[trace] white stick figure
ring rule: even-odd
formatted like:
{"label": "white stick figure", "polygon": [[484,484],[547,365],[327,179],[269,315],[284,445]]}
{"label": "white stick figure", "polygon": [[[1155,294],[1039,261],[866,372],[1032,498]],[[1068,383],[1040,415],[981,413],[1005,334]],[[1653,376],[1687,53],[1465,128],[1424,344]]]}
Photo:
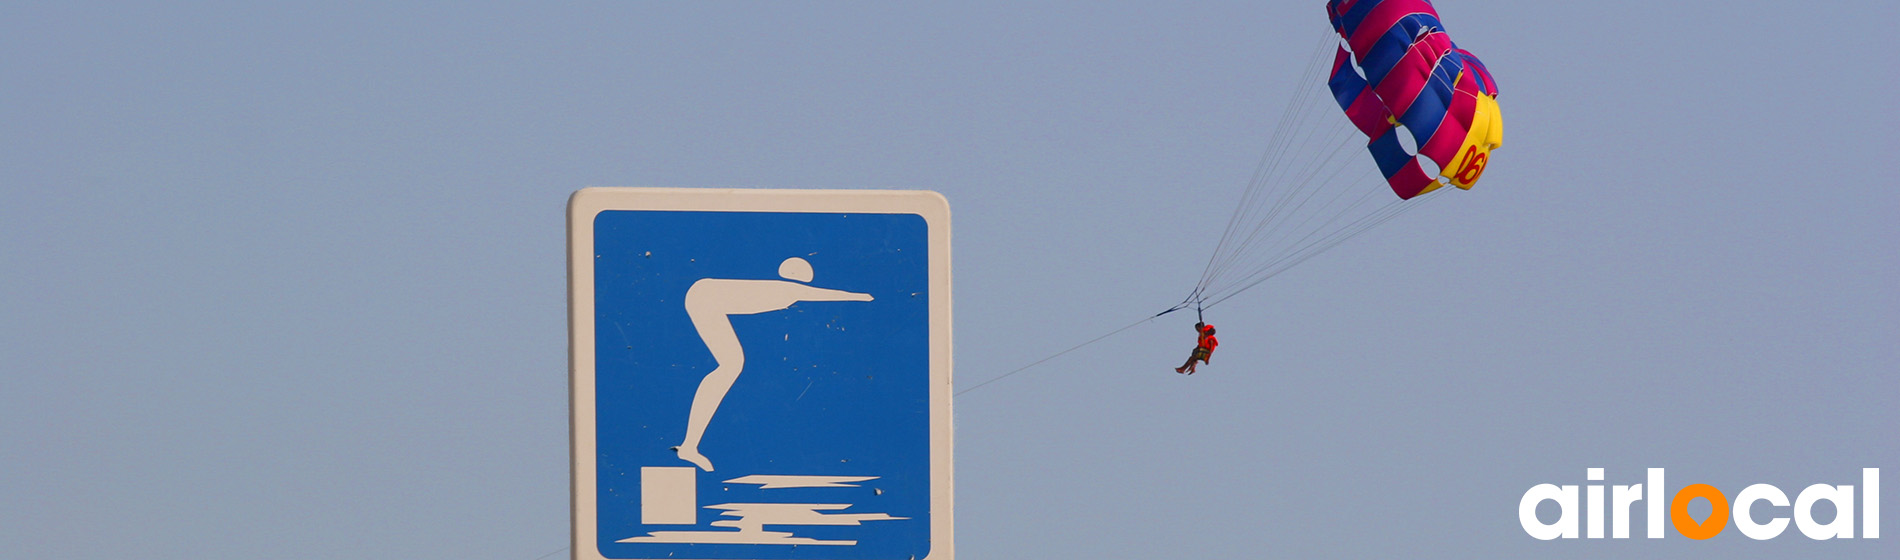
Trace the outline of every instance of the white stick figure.
{"label": "white stick figure", "polygon": [[797,282],[778,280],[699,279],[690,286],[684,299],[685,308],[696,330],[712,354],[717,365],[700,383],[691,405],[684,442],[675,449],[679,457],[709,472],[713,471],[712,463],[697,450],[712,416],[744,367],[744,352],[728,316],[755,314],[785,309],[801,301],[873,301],[872,295],[812,287],[801,283],[813,280],[813,269],[807,261],[793,256],[782,262],[778,270],[780,277]]}

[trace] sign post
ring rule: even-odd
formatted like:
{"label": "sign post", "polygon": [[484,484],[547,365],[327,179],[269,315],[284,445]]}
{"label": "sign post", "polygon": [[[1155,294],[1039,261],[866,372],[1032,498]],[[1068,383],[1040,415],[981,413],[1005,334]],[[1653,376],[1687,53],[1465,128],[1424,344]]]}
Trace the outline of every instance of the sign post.
{"label": "sign post", "polygon": [[576,192],[569,204],[570,349],[573,557],[578,560],[683,559],[953,559],[949,212],[943,197],[927,191],[867,191],[589,188]]}

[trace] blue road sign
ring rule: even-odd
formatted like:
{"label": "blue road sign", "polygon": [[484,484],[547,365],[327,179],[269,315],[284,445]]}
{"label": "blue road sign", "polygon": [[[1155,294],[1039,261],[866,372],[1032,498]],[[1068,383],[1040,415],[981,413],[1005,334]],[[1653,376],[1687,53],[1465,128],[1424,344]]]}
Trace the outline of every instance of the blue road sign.
{"label": "blue road sign", "polygon": [[571,276],[574,288],[575,557],[610,559],[950,559],[948,210],[934,193],[870,191],[704,191],[669,189],[587,189],[576,194],[570,210]]}

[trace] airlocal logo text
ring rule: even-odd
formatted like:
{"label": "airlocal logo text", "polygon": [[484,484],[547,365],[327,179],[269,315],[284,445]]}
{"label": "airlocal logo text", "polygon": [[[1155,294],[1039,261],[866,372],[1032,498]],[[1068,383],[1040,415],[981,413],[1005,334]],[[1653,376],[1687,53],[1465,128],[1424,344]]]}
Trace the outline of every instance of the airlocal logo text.
{"label": "airlocal logo text", "polygon": [[[1605,512],[1610,512],[1611,538],[1629,538],[1630,513],[1634,502],[1644,502],[1648,539],[1665,538],[1664,519],[1668,519],[1677,533],[1690,539],[1705,540],[1722,533],[1732,519],[1737,529],[1750,539],[1763,540],[1779,537],[1788,526],[1790,513],[1797,529],[1810,539],[1856,538],[1856,493],[1853,485],[1813,484],[1800,491],[1792,503],[1782,490],[1770,484],[1752,484],[1734,495],[1733,503],[1721,490],[1706,484],[1688,484],[1664,502],[1665,468],[1648,468],[1645,483],[1611,486],[1609,505],[1605,505],[1604,484],[1584,485],[1587,507],[1583,508],[1587,538],[1604,538]],[[1579,486],[1544,484],[1531,487],[1522,497],[1518,509],[1521,526],[1531,536],[1541,540],[1579,538]],[[1859,493],[1860,537],[1870,539],[1879,538],[1879,468],[1863,468]],[[1561,516],[1553,523],[1544,523],[1537,517],[1537,507],[1545,501],[1556,502]],[[1689,511],[1690,502],[1700,497],[1712,505],[1709,515],[1698,522]],[[1828,501],[1836,512],[1832,520],[1823,524],[1814,518],[1814,505]],[[1588,481],[1604,481],[1604,468],[1588,468],[1585,475]]]}

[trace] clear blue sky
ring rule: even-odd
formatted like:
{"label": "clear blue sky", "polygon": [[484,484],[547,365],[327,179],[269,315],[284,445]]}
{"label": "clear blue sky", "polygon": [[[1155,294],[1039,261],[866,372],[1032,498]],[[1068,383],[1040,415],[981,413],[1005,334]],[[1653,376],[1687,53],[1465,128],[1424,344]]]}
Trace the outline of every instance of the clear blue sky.
{"label": "clear blue sky", "polygon": [[[533,560],[568,544],[564,203],[584,186],[920,188],[943,192],[955,213],[956,374],[964,389],[1169,306],[1193,286],[1325,22],[1322,1],[1272,3],[652,3],[514,4],[11,3],[0,10],[0,550],[7,558],[467,558]],[[1607,467],[1610,484],[1639,484],[1643,467],[1668,467],[1671,488],[1704,481],[1732,494],[1748,484],[1857,484],[1860,467],[1883,467],[1890,496],[1899,489],[1900,189],[1894,188],[1900,6],[1890,3],[1439,1],[1452,37],[1484,59],[1501,86],[1506,138],[1478,190],[1455,192],[1239,296],[1213,314],[1224,343],[1213,364],[1191,379],[1171,373],[1193,342],[1187,319],[1171,316],[958,398],[958,551],[966,558],[1382,557],[1896,557],[1900,507],[1889,497],[1883,539],[1813,543],[1792,530],[1777,540],[1534,541],[1517,526],[1516,502],[1535,483],[1584,484],[1584,468]]]}

